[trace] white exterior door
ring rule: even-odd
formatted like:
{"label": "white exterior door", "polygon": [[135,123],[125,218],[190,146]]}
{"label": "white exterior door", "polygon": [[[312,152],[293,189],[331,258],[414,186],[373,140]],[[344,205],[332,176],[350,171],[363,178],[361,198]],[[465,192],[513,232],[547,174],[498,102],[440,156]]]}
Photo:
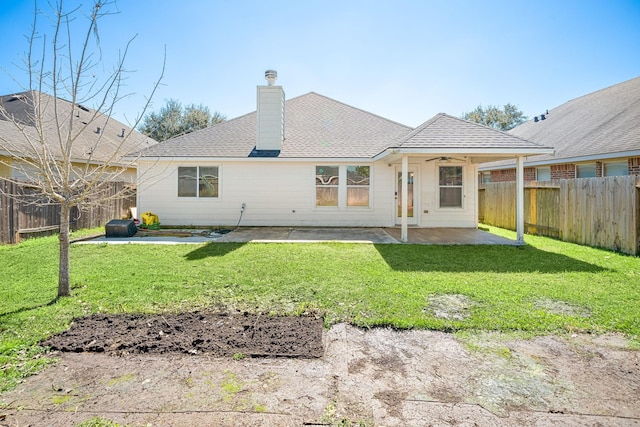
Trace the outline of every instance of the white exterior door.
{"label": "white exterior door", "polygon": [[[408,170],[407,179],[407,223],[410,225],[417,225],[417,219],[415,209],[416,204],[415,201],[415,195],[417,192],[416,184],[417,180],[416,172],[414,167],[410,166]],[[396,200],[396,207],[395,211],[396,215],[396,224],[400,224],[402,219],[402,201],[404,196],[402,193],[402,169],[398,166],[396,169],[395,196]]]}

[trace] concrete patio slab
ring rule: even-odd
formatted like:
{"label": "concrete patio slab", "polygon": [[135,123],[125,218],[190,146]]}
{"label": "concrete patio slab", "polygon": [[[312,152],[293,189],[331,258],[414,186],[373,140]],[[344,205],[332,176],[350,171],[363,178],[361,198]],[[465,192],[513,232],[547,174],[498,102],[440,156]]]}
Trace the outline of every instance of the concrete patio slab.
{"label": "concrete patio slab", "polygon": [[[409,228],[408,233],[408,243],[417,244],[444,245],[519,245],[516,241],[501,237],[480,229],[464,228]],[[398,226],[394,228],[383,229],[399,241],[401,240],[401,230]]]}
{"label": "concrete patio slab", "polygon": [[390,235],[382,228],[353,228],[305,227],[242,227],[227,234],[218,239],[219,242],[317,242],[338,241],[354,243],[399,243],[396,239]]}
{"label": "concrete patio slab", "polygon": [[[241,227],[226,233],[221,233],[200,229],[191,231],[185,230],[161,230],[155,233],[139,233],[131,237],[108,237],[103,236],[80,242],[76,244],[126,244],[130,243],[147,244],[198,244],[214,242],[226,243],[265,242],[323,242],[334,241],[354,243],[385,244],[401,244],[401,228],[358,227]],[[442,245],[477,245],[481,244],[498,245],[518,245],[515,241],[504,238],[479,229],[463,228],[410,228],[408,234],[408,243],[413,244]]]}

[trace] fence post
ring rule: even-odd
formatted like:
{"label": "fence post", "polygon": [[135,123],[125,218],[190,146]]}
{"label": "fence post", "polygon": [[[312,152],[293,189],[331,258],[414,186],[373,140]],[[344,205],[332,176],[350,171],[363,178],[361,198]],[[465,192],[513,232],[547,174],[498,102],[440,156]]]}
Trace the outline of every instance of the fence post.
{"label": "fence post", "polygon": [[537,220],[537,188],[533,187],[529,187],[529,221],[530,225],[527,231],[531,234],[537,234],[537,228],[536,230]]}

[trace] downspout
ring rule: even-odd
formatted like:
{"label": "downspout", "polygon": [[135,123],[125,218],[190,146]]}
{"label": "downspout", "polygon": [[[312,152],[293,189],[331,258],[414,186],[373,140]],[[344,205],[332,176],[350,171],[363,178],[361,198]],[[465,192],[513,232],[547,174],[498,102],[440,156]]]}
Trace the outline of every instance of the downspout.
{"label": "downspout", "polygon": [[405,243],[408,242],[408,175],[408,156],[403,154],[402,159],[402,164],[401,193],[402,197],[401,216],[401,241]]}
{"label": "downspout", "polygon": [[516,181],[516,232],[517,238],[516,240],[517,244],[524,245],[524,187],[524,156],[517,156]]}

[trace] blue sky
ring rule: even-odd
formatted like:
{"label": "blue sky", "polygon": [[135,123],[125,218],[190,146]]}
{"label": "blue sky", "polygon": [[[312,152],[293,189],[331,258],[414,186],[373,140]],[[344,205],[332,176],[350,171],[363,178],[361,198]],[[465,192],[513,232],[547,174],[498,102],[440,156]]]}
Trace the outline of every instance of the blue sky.
{"label": "blue sky", "polygon": [[[98,24],[105,64],[93,70],[98,74],[112,70],[114,60],[130,38],[137,35],[130,48],[127,69],[136,71],[128,75],[125,91],[133,95],[119,105],[115,118],[129,123],[138,113],[160,72],[166,45],[166,72],[151,109],[157,110],[171,97],[185,104],[203,104],[232,118],[255,110],[256,86],[265,84],[264,70],[275,69],[288,99],[312,91],[410,126],[416,126],[441,111],[456,116],[481,105],[514,103],[530,118],[569,100],[640,75],[640,0],[559,0],[513,1],[399,0],[390,1],[360,0],[225,1],[209,0],[121,0],[116,4],[120,13],[108,16]],[[33,19],[33,0],[0,0],[0,67],[11,74],[0,70],[0,94],[20,91],[27,81],[17,66],[28,47],[25,37]],[[69,8],[81,2],[66,0]],[[47,9],[47,3],[39,1],[40,8]]]}

